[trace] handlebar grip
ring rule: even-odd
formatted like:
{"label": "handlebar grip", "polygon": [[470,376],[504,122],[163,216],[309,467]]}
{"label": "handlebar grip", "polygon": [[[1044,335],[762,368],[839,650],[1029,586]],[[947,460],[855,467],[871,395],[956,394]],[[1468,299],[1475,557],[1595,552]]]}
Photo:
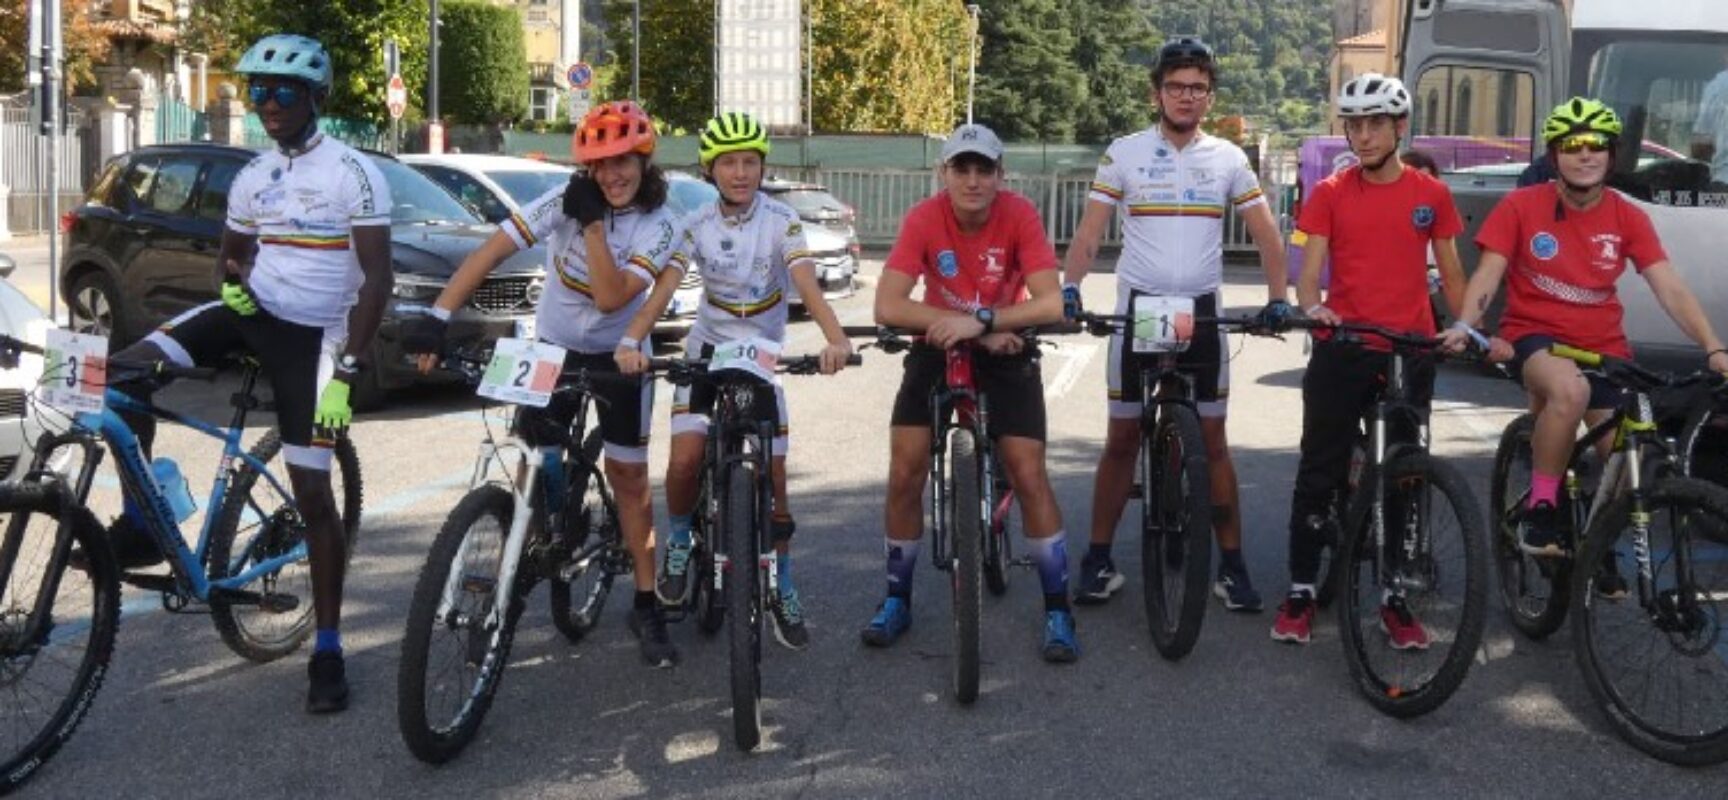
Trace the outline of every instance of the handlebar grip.
{"label": "handlebar grip", "polygon": [[863,355],[856,353],[850,354],[845,362],[847,366],[861,366],[863,362]]}
{"label": "handlebar grip", "polygon": [[878,326],[874,325],[847,325],[842,327],[842,334],[847,337],[851,338],[864,337],[876,337],[882,329]]}
{"label": "handlebar grip", "polygon": [[1571,360],[1581,365],[1591,367],[1601,367],[1605,357],[1601,354],[1559,343],[1550,345],[1549,352],[1554,356]]}
{"label": "handlebar grip", "polygon": [[0,334],[0,349],[16,350],[20,352],[42,355],[44,354],[44,348],[26,341],[8,335]]}

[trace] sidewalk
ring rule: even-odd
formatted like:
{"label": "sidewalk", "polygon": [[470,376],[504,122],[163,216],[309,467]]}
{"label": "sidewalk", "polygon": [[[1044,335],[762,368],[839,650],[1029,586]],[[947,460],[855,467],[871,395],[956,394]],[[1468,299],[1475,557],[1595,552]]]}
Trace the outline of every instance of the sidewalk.
{"label": "sidewalk", "polygon": [[49,239],[47,234],[16,235],[9,241],[0,243],[0,251],[13,258],[18,266],[8,281],[45,311],[49,308],[50,294],[53,279],[48,258]]}

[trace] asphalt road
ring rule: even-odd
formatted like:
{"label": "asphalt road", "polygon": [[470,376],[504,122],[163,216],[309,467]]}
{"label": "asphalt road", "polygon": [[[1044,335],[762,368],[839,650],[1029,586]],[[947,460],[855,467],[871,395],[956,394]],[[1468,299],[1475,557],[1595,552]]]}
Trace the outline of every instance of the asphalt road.
{"label": "asphalt road", "polygon": [[[792,494],[799,525],[795,560],[815,642],[801,654],[765,644],[766,745],[750,756],[731,745],[725,643],[683,625],[673,631],[685,662],[670,672],[644,669],[623,622],[628,597],[616,593],[598,630],[580,645],[567,644],[550,625],[541,589],[529,601],[506,680],[477,741],[456,762],[434,769],[411,758],[395,730],[395,681],[405,609],[433,533],[462,492],[483,424],[462,390],[421,391],[354,427],[365,471],[366,516],[349,583],[345,637],[355,702],[345,715],[313,718],[303,713],[304,656],[257,666],[228,653],[204,617],[163,614],[151,596],[130,590],[112,670],[81,730],[25,791],[31,796],[245,797],[671,797],[1334,796],[1728,796],[1728,770],[1683,771],[1643,757],[1609,732],[1582,683],[1565,630],[1541,644],[1517,636],[1492,605],[1487,637],[1467,682],[1447,706],[1418,721],[1396,721],[1371,710],[1349,683],[1336,628],[1325,614],[1309,647],[1278,645],[1266,636],[1272,615],[1231,615],[1212,605],[1198,647],[1180,664],[1158,658],[1145,631],[1138,578],[1108,606],[1078,611],[1084,657],[1065,667],[1039,661],[1040,599],[1032,573],[1016,573],[1008,596],[985,599],[984,692],[974,707],[959,708],[948,698],[949,604],[939,574],[925,562],[918,571],[915,627],[890,651],[866,650],[856,638],[883,591],[881,527],[887,416],[900,373],[896,358],[870,353],[864,366],[836,377],[792,379]],[[1230,429],[1242,481],[1247,552],[1253,577],[1272,604],[1285,588],[1285,523],[1300,426],[1301,341],[1237,340]],[[1082,554],[1093,471],[1104,428],[1102,341],[1073,336],[1048,353],[1044,366],[1050,421],[1049,466],[1068,527],[1071,560]],[[1460,464],[1484,499],[1493,441],[1520,401],[1516,387],[1462,371],[1443,372],[1434,424],[1435,449]],[[215,448],[182,432],[164,432],[160,445],[200,487],[215,466]],[[219,419],[225,393],[183,384],[165,397]],[[1227,303],[1243,310],[1263,301],[1252,270],[1232,270]],[[667,391],[657,398],[654,472],[664,463]],[[846,322],[868,322],[868,292],[839,303]],[[1138,545],[1127,532],[1117,555],[1125,574],[1138,576]],[[789,353],[815,349],[816,331],[796,322]],[[119,504],[111,479],[95,493],[105,519]],[[1098,276],[1085,289],[1095,306],[1111,295],[1110,277]]]}

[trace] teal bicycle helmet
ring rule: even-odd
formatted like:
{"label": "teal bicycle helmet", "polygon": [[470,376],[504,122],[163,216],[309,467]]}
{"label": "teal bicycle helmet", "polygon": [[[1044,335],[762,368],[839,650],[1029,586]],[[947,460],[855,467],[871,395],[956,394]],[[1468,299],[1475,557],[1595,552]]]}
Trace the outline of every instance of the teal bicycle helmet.
{"label": "teal bicycle helmet", "polygon": [[264,37],[249,48],[239,61],[235,71],[246,76],[270,75],[291,78],[304,82],[317,91],[329,91],[333,82],[333,72],[328,54],[319,42],[307,37],[291,34],[277,34]]}

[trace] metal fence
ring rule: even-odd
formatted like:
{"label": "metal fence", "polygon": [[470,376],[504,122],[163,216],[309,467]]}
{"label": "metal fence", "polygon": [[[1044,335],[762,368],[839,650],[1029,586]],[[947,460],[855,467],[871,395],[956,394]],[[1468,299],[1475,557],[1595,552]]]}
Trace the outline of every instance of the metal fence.
{"label": "metal fence", "polygon": [[[0,183],[9,188],[9,200],[6,204],[7,229],[15,233],[47,232],[56,228],[49,202],[47,167],[50,152],[48,138],[43,136],[29,108],[8,106],[0,110]],[[83,112],[73,109],[68,112],[68,124],[60,139],[56,159],[61,209],[68,209],[80,201],[91,170],[96,167],[94,131],[84,124]]]}
{"label": "metal fence", "polygon": [[156,116],[157,128],[155,141],[165,143],[208,140],[209,136],[208,115],[185,103],[172,98],[164,97],[160,102]]}

